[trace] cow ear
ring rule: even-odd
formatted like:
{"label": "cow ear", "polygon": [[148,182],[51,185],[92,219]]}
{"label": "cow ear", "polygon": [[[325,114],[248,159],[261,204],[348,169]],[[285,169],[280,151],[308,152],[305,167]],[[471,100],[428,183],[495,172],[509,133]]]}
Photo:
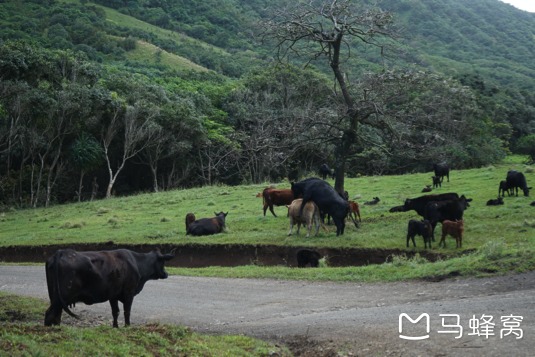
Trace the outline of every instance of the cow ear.
{"label": "cow ear", "polygon": [[228,210],[226,213],[224,213],[225,218],[228,214]]}

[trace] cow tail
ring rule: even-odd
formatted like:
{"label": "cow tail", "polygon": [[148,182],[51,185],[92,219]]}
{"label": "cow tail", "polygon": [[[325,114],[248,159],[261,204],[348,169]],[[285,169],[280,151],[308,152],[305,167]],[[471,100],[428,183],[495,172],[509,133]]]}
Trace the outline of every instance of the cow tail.
{"label": "cow tail", "polygon": [[59,273],[60,266],[59,261],[61,257],[63,254],[63,252],[59,252],[61,253],[55,255],[54,264],[54,269],[57,295],[61,305],[62,309],[68,314],[73,317],[77,319],[80,319],[80,317],[72,312],[67,305],[64,300],[61,293],[60,282],[60,271]]}

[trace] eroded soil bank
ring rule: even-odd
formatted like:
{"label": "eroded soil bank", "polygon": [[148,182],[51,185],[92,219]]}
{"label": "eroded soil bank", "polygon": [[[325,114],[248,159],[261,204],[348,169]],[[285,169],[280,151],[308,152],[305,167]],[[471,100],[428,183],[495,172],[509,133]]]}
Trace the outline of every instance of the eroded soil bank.
{"label": "eroded soil bank", "polygon": [[[288,266],[292,267],[297,266],[296,255],[297,251],[304,248],[318,251],[323,256],[327,257],[329,266],[335,267],[350,266],[360,266],[372,264],[381,264],[391,259],[393,255],[405,255],[409,257],[413,256],[415,252],[393,249],[326,248],[265,245],[202,245],[198,244],[176,245],[167,244],[161,245],[128,245],[109,243],[95,244],[51,245],[43,246],[18,246],[0,247],[0,261],[7,262],[43,262],[58,249],[70,248],[81,251],[109,250],[123,248],[129,249],[139,252],[148,252],[158,247],[164,254],[175,249],[175,258],[168,262],[167,266],[182,267],[235,266],[256,264],[269,266],[276,265]],[[430,261],[435,261],[443,256],[434,252],[419,251],[420,255]]]}

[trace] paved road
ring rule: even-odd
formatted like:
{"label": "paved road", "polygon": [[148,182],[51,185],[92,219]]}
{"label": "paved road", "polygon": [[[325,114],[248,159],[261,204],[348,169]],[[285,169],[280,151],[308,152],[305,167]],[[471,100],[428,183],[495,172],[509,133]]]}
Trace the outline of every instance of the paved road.
{"label": "paved road", "polygon": [[[535,349],[535,272],[511,276],[479,279],[452,279],[441,282],[420,282],[376,284],[336,283],[242,279],[203,278],[171,276],[167,280],[149,281],[142,292],[135,298],[132,311],[132,323],[158,322],[185,325],[200,332],[244,334],[271,340],[317,342],[361,355],[383,355],[406,356],[420,355],[441,356],[532,356]],[[44,267],[0,266],[0,290],[47,299]],[[87,305],[77,304],[75,311],[88,319],[97,316],[111,324],[111,312],[108,304]],[[425,313],[429,315],[430,327],[426,332],[425,317],[416,324],[402,318],[402,334],[411,337],[430,336],[424,340],[412,341],[400,338],[399,323],[402,312],[414,319]],[[512,315],[523,317],[516,325],[512,317],[502,323],[501,318]],[[485,324],[482,315],[492,316],[491,324]],[[475,317],[480,324],[479,328],[473,328],[477,320],[469,321]],[[484,326],[490,326],[486,337]],[[64,314],[64,322],[72,319]],[[479,332],[479,336],[469,334]]]}

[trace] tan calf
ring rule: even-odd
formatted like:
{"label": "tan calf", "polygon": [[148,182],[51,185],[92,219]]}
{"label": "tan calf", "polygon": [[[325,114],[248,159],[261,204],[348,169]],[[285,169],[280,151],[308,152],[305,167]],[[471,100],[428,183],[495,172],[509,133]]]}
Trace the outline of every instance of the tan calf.
{"label": "tan calf", "polygon": [[463,220],[456,221],[444,220],[442,223],[442,236],[439,245],[445,247],[445,239],[448,234],[456,239],[456,248],[462,248],[462,238],[464,230],[464,225]]}
{"label": "tan calf", "polygon": [[320,213],[318,208],[316,204],[312,201],[307,202],[304,207],[302,215],[300,217],[299,213],[302,202],[302,199],[294,199],[288,207],[288,214],[290,221],[290,229],[288,235],[292,234],[294,224],[297,224],[297,234],[299,234],[301,224],[306,224],[307,228],[307,239],[310,235],[311,227],[314,222],[316,229],[315,235],[317,236],[321,222],[320,219]]}

